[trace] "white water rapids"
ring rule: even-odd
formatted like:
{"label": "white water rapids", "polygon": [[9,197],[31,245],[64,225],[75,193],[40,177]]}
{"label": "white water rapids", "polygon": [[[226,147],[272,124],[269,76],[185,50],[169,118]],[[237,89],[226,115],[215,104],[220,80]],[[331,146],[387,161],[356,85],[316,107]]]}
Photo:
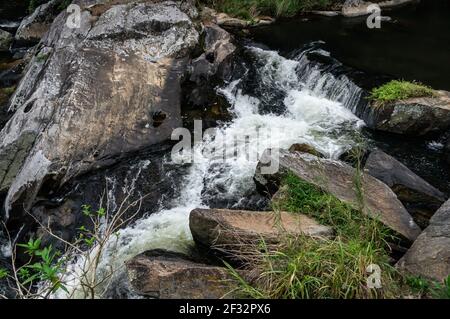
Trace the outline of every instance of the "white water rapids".
{"label": "white water rapids", "polygon": [[[264,149],[272,147],[288,148],[294,143],[306,142],[334,159],[352,146],[352,138],[348,133],[359,129],[363,123],[350,110],[349,106],[360,93],[344,80],[335,78],[332,74],[324,74],[310,66],[305,54],[294,60],[285,59],[276,52],[249,47],[250,54],[257,60],[258,64],[253,80],[258,88],[258,92],[270,92],[275,90],[282,96],[280,102],[284,107],[283,112],[260,112],[261,109],[270,110],[271,106],[263,96],[252,95],[246,91],[243,79],[236,80],[218,90],[218,94],[223,94],[230,104],[233,117],[232,121],[217,128],[231,144],[233,139],[248,136],[251,131],[257,129],[268,133],[270,137],[247,143],[248,152],[261,154]],[[111,266],[123,273],[125,261],[147,250],[159,248],[181,252],[185,252],[193,244],[188,223],[189,213],[195,208],[204,207],[205,190],[215,190],[215,196],[238,199],[254,187],[253,176],[257,163],[257,158],[241,153],[225,163],[219,159],[206,157],[203,152],[209,149],[217,149],[230,153],[229,149],[223,149],[227,143],[219,143],[216,139],[207,138],[193,148],[196,155],[195,160],[184,179],[180,196],[172,200],[172,209],[166,209],[137,221],[130,226],[120,231],[117,245],[111,245],[104,252],[98,270],[100,274]],[[78,259],[71,264],[66,279],[70,290],[79,288],[78,277],[82,260]],[[60,291],[55,294],[55,298],[67,298],[66,292]],[[82,297],[79,292],[74,297]]]}

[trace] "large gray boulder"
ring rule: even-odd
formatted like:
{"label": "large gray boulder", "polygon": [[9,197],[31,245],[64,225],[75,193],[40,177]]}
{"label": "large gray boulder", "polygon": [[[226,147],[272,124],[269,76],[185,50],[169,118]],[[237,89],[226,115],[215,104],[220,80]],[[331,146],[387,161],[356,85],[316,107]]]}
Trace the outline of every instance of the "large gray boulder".
{"label": "large gray boulder", "polygon": [[368,104],[364,111],[359,114],[370,128],[393,133],[420,136],[433,132],[438,132],[446,130],[450,127],[450,92],[442,91],[436,91],[436,97],[431,97],[413,98],[386,103],[383,105],[379,105],[375,102]]}
{"label": "large gray boulder", "polygon": [[279,243],[280,239],[284,235],[298,236],[303,235],[319,238],[327,238],[332,237],[333,231],[330,227],[324,226],[319,224],[313,219],[301,214],[295,214],[284,212],[261,212],[221,209],[195,209],[190,214],[190,229],[194,239],[198,243],[202,246],[209,248],[214,248],[226,250],[231,249],[235,249],[243,244],[258,243],[263,239],[265,243],[272,244]]}
{"label": "large gray boulder", "polygon": [[126,263],[127,271],[129,280],[134,291],[140,295],[152,298],[165,299],[209,299],[232,298],[232,292],[237,287],[226,268],[212,266],[198,262],[183,254],[161,250],[152,250],[139,255]]}
{"label": "large gray boulder", "polygon": [[441,282],[450,275],[450,201],[447,201],[435,214],[430,221],[430,224],[417,239],[412,246],[398,263],[397,266],[401,269],[409,273],[436,280]]}
{"label": "large gray boulder", "polygon": [[[333,195],[342,201],[351,205],[356,209],[362,208],[363,213],[378,219],[384,224],[410,240],[415,240],[421,231],[410,215],[389,187],[377,179],[362,171],[360,178],[361,194],[356,190],[354,179],[357,173],[354,168],[342,162],[329,159],[319,158],[310,154],[298,152],[292,153],[286,150],[265,150],[258,164],[254,178],[259,187],[274,193],[279,187],[282,177],[289,172],[294,174],[301,179]],[[280,165],[278,170],[268,170],[268,163],[272,163],[273,167]]]}
{"label": "large gray boulder", "polygon": [[39,42],[44,35],[50,28],[53,21],[60,11],[60,7],[63,0],[52,0],[48,2],[41,5],[35,9],[35,11],[28,16],[23,19],[16,33],[15,38],[16,42],[20,45],[22,44],[29,45],[35,44]]}
{"label": "large gray boulder", "polygon": [[57,187],[72,178],[90,170],[110,165],[126,154],[170,139],[173,129],[182,126],[180,107],[182,79],[186,72],[190,54],[198,44],[199,34],[192,19],[196,17],[196,10],[192,2],[116,1],[95,11],[95,17],[92,9],[97,1],[76,1],[86,10],[82,10],[80,28],[71,28],[66,24],[67,12],[61,13],[41,42],[37,53],[29,64],[26,73],[10,103],[9,110],[15,114],[0,133],[0,193],[8,192],[4,205],[7,214],[18,200],[21,208],[29,209],[44,183],[48,186]]}
{"label": "large gray boulder", "polygon": [[442,205],[447,199],[444,194],[417,175],[396,159],[380,150],[374,150],[369,156],[365,165],[365,170],[371,175],[380,180],[390,187],[412,215],[418,224],[426,227],[430,218]]}

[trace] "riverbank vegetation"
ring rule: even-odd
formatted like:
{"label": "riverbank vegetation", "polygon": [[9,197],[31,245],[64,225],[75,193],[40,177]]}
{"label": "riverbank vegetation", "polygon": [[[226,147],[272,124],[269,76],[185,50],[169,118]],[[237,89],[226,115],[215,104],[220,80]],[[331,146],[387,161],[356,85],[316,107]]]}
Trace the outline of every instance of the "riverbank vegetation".
{"label": "riverbank vegetation", "polygon": [[410,98],[427,97],[432,97],[435,95],[435,91],[431,88],[427,86],[421,84],[417,82],[411,82],[400,80],[393,80],[379,87],[373,89],[369,97],[372,100],[378,103],[382,104],[394,101],[406,99]]}
{"label": "riverbank vegetation", "polygon": [[244,297],[259,298],[326,299],[331,298],[346,299],[397,298],[410,297],[417,298],[430,297],[443,298],[450,295],[448,291],[449,279],[443,283],[431,282],[422,278],[408,276],[396,270],[392,256],[392,244],[401,243],[401,238],[378,220],[363,213],[365,207],[362,180],[362,158],[366,147],[362,141],[348,154],[355,167],[353,187],[358,203],[352,206],[340,200],[333,195],[291,173],[287,173],[282,177],[279,191],[272,197],[272,208],[274,212],[286,211],[295,214],[303,214],[315,219],[318,223],[333,228],[334,238],[314,238],[307,236],[292,237],[287,235],[282,237],[279,245],[269,245],[263,242],[253,247],[249,258],[245,259],[243,268],[251,274],[239,273],[229,266],[231,273],[239,284],[239,291]]}
{"label": "riverbank vegetation", "polygon": [[[392,233],[378,221],[368,217],[329,194],[289,173],[282,181],[282,193],[277,195],[275,200],[272,204],[275,211],[285,211],[305,214],[316,219],[320,223],[332,227],[335,232],[334,239],[316,239],[305,236],[294,238],[284,238],[279,246],[275,247],[264,246],[263,252],[257,260],[252,262],[258,274],[251,285],[247,282],[241,285],[244,294],[252,297],[275,298],[392,298],[399,294],[398,275],[389,262],[387,241],[393,239]],[[374,267],[379,267],[382,285],[381,289],[368,288],[368,272],[377,271]]]}
{"label": "riverbank vegetation", "polygon": [[243,268],[251,274],[250,276],[243,275],[229,265],[230,272],[239,284],[239,292],[242,296],[251,298],[296,299],[321,299],[336,298],[340,299],[399,298],[450,298],[450,277],[442,283],[432,282],[423,278],[406,276],[398,272],[392,264],[389,244],[398,241],[394,233],[378,221],[365,215],[329,194],[289,173],[283,178],[281,190],[272,204],[275,211],[287,211],[293,213],[302,213],[314,218],[322,224],[333,228],[336,236],[332,239],[320,239],[303,236],[282,238],[279,245],[269,245],[263,242],[253,248]]}
{"label": "riverbank vegetation", "polygon": [[249,20],[259,15],[268,15],[274,17],[291,17],[308,10],[317,10],[329,8],[332,3],[340,2],[335,0],[203,0],[201,2],[216,9],[217,11],[224,12],[232,16],[238,17]]}

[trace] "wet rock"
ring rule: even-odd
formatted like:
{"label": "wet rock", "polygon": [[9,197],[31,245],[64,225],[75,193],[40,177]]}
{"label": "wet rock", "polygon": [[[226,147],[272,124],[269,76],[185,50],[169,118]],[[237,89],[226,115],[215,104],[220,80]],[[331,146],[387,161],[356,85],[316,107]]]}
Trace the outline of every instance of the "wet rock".
{"label": "wet rock", "polygon": [[373,12],[369,10],[369,6],[375,2],[382,9],[386,9],[400,6],[415,2],[418,0],[394,0],[378,1],[370,2],[372,1],[356,0],[347,0],[342,8],[342,15],[345,17],[354,17],[367,15]]}
{"label": "wet rock", "polygon": [[219,13],[213,9],[207,7],[202,10],[202,18],[203,20],[212,22],[226,29],[232,29],[239,30],[246,29],[250,27],[255,27],[269,25],[275,22],[274,18],[267,16],[258,16],[254,18],[251,22],[249,21],[233,17],[232,17],[225,13]]}
{"label": "wet rock", "polygon": [[276,20],[274,18],[267,16],[259,16],[255,18],[253,23],[252,26],[255,27],[271,25],[271,24],[275,23]]}
{"label": "wet rock", "polygon": [[297,152],[306,153],[319,157],[324,158],[325,156],[310,145],[303,143],[296,143],[298,144],[294,144],[289,148],[289,152],[293,152],[291,153]]}
{"label": "wet rock", "polygon": [[[82,205],[89,205],[94,212],[101,207],[108,211],[110,215],[116,215],[119,211],[124,213],[123,219],[131,219],[132,222],[166,208],[167,198],[174,198],[179,196],[182,185],[182,180],[186,174],[188,167],[164,162],[170,156],[172,143],[165,143],[160,146],[153,146],[147,150],[142,150],[124,158],[114,165],[94,171],[74,179],[55,191],[44,185],[31,213],[40,223],[46,225],[50,223],[51,229],[61,237],[70,241],[79,235],[79,227],[84,226],[89,229],[92,225],[91,220],[82,213]],[[61,242],[52,239],[39,227],[34,237],[43,237],[43,241],[58,248]],[[20,215],[14,214],[9,218],[9,223],[22,225],[29,220]],[[33,225],[34,220],[30,220],[29,224]]]}
{"label": "wet rock", "polygon": [[189,102],[196,106],[204,106],[211,102],[216,94],[215,89],[218,83],[217,81],[222,81],[230,76],[232,69],[232,60],[236,47],[233,43],[233,38],[228,32],[213,23],[205,22],[204,27],[204,45],[203,49],[204,53],[197,58],[193,60],[190,66],[190,80],[193,84],[192,88],[189,92]]}
{"label": "wet rock", "polygon": [[368,10],[368,6],[372,3],[361,0],[346,0],[342,8],[342,12],[341,12],[344,17],[354,17],[369,14]]}
{"label": "wet rock", "polygon": [[24,18],[21,23],[16,33],[15,37],[15,41],[17,42],[16,46],[25,45],[30,45],[38,43],[44,35],[50,28],[53,21],[60,11],[60,6],[63,0],[52,0],[48,2],[43,4],[36,8],[34,12],[30,15]]}
{"label": "wet rock", "polygon": [[232,290],[236,287],[231,279],[227,269],[208,265],[194,261],[189,257],[182,254],[161,250],[153,250],[144,253],[127,262],[126,266],[129,280],[135,292],[140,295],[152,298],[165,299],[209,299],[232,298]]}
{"label": "wet rock", "polygon": [[391,156],[379,150],[375,150],[369,156],[365,165],[365,170],[371,175],[383,182],[391,188],[419,225],[424,228],[428,225],[428,222],[431,217],[442,205],[447,200],[444,194],[414,173],[404,165]]}
{"label": "wet rock", "polygon": [[376,105],[376,103],[369,104],[364,112],[360,115],[369,127],[377,130],[401,134],[421,136],[433,132],[438,132],[446,130],[450,127],[450,92],[442,91],[436,91],[436,97],[414,98],[387,103],[383,105]]}
{"label": "wet rock", "polygon": [[248,21],[236,18],[231,17],[225,13],[219,13],[215,15],[215,22],[220,26],[227,28],[244,29],[250,26],[250,24]]}
{"label": "wet rock", "polygon": [[430,220],[430,224],[417,239],[409,250],[397,264],[399,268],[409,273],[440,281],[441,282],[450,275],[450,201],[447,201],[436,213]]}
{"label": "wet rock", "polygon": [[195,209],[190,214],[190,229],[195,241],[203,247],[221,249],[235,249],[243,244],[255,243],[256,244],[263,240],[268,244],[274,244],[279,242],[281,236],[288,234],[293,236],[304,235],[320,238],[332,237],[333,233],[331,228],[319,224],[314,220],[302,214],[293,214],[285,212],[260,212],[222,209]]}
{"label": "wet rock", "polygon": [[314,10],[316,11],[311,11],[312,14],[314,14],[329,17],[333,17],[338,16],[342,13],[338,11],[330,11]]}
{"label": "wet rock", "polygon": [[12,43],[13,38],[12,34],[8,32],[1,29],[0,30],[0,52],[4,51],[8,51],[10,47],[11,41]]}
{"label": "wet rock", "polygon": [[[77,219],[81,218],[81,214],[76,213],[81,209],[75,202],[68,200],[59,207],[53,208],[47,208],[43,205],[33,208],[32,213],[34,217],[40,222],[40,224],[50,228],[55,235],[66,241],[71,242],[76,232]],[[56,249],[60,249],[63,251],[65,249],[64,244],[60,241],[55,241],[53,237],[49,234],[47,230],[39,226],[35,234],[37,238],[41,238],[44,247],[52,244]],[[23,218],[21,222],[24,222]]]}
{"label": "wet rock", "polygon": [[88,10],[82,11],[80,28],[70,28],[66,25],[67,13],[59,15],[42,41],[10,103],[9,110],[15,114],[0,133],[0,192],[9,191],[4,204],[7,215],[13,204],[17,202],[19,207],[29,209],[44,183],[56,188],[73,178],[91,170],[111,165],[127,154],[165,141],[170,138],[173,129],[182,126],[180,106],[181,84],[189,62],[189,55],[198,44],[199,36],[191,17],[180,7],[186,7],[186,2],[163,1],[114,5],[95,18]]}
{"label": "wet rock", "polygon": [[316,186],[358,209],[362,206],[362,211],[369,216],[376,216],[384,224],[410,240],[414,240],[420,233],[420,229],[389,187],[377,179],[366,173],[362,173],[360,178],[362,186],[360,192],[355,189],[354,179],[357,173],[354,168],[342,162],[328,159],[322,159],[306,153],[290,153],[285,150],[274,149],[265,151],[258,164],[254,178],[260,189],[275,193],[278,189],[282,178],[286,173],[291,172],[303,180]]}

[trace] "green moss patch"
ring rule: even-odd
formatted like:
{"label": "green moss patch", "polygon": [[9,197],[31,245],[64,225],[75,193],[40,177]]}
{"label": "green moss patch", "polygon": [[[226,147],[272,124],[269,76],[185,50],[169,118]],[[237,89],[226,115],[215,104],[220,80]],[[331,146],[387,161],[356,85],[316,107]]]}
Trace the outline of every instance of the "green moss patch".
{"label": "green moss patch", "polygon": [[411,98],[426,97],[432,97],[435,95],[435,91],[431,88],[416,82],[412,82],[397,80],[393,80],[379,87],[372,90],[369,99],[382,104],[395,101],[400,100]]}

